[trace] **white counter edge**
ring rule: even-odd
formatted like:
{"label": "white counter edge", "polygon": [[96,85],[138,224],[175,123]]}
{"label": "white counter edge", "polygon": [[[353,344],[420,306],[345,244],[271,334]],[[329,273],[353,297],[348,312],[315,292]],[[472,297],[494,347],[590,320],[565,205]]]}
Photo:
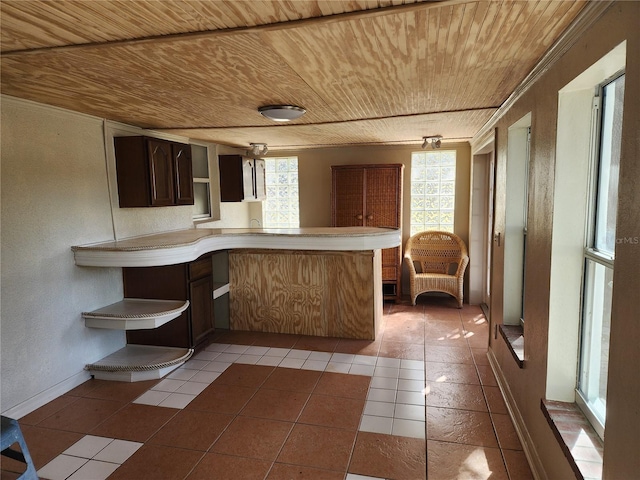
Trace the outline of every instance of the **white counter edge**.
{"label": "white counter edge", "polygon": [[77,266],[108,267],[142,267],[178,264],[192,261],[206,253],[229,249],[266,249],[328,251],[363,251],[390,248],[401,245],[401,230],[381,229],[374,234],[358,233],[322,235],[302,234],[282,234],[272,235],[263,233],[249,234],[245,232],[239,234],[227,233],[203,237],[189,244],[147,249],[103,249],[98,245],[74,248],[74,258]]}

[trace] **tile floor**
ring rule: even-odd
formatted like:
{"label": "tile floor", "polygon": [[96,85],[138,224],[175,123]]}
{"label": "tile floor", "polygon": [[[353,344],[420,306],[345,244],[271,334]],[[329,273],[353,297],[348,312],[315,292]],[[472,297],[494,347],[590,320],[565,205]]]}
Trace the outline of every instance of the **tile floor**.
{"label": "tile floor", "polygon": [[[268,479],[355,480],[388,479],[400,480],[493,479],[527,480],[533,478],[486,357],[488,326],[478,306],[466,306],[460,311],[449,298],[421,297],[418,306],[386,304],[381,335],[375,342],[355,340],[241,332],[219,332],[212,343],[182,367],[159,381],[126,383],[91,380],[19,420],[41,478],[82,480],[119,479]],[[16,478],[17,464],[2,456],[2,480]]]}

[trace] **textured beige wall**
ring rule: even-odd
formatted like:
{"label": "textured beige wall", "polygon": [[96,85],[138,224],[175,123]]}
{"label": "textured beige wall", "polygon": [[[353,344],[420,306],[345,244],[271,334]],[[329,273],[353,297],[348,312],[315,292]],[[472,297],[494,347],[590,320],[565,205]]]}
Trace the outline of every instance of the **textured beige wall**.
{"label": "textured beige wall", "polygon": [[125,345],[124,334],[120,332],[85,328],[80,313],[109,304],[122,299],[122,283],[120,269],[96,269],[75,267],[71,245],[113,240],[113,231],[105,169],[105,158],[102,122],[97,119],[2,96],[1,114],[2,164],[2,199],[1,344],[2,412],[74,377],[81,377],[86,363],[94,362]]}
{"label": "textured beige wall", "polygon": [[[496,358],[537,452],[549,479],[574,478],[573,474],[540,409],[540,400],[545,397],[549,320],[549,292],[555,163],[564,160],[555,156],[558,91],[621,42],[627,40],[627,67],[617,232],[617,238],[639,238],[640,212],[640,144],[638,134],[640,130],[640,107],[637,93],[640,89],[640,29],[640,2],[616,2],[607,11],[576,43],[497,123],[496,230],[504,232],[505,195],[507,150],[507,128],[526,114],[532,111],[532,127],[529,223],[526,272],[525,331],[526,369],[518,369],[501,337],[491,339],[491,349]],[[640,470],[640,458],[637,454],[638,436],[640,429],[640,377],[634,367],[640,360],[640,282],[637,275],[640,270],[640,242],[617,244],[613,304],[604,468],[604,479],[622,479],[635,478]],[[494,250],[492,301],[491,309],[492,325],[502,323],[502,289],[504,261],[503,247]]]}
{"label": "textured beige wall", "polygon": [[[282,153],[288,155],[297,155],[299,160],[300,227],[331,226],[331,165],[399,163],[404,164],[403,197],[403,245],[409,237],[410,211],[410,174],[411,152],[420,150],[420,145],[411,146],[383,147],[349,147],[313,149]],[[466,143],[443,143],[442,149],[455,149],[457,153],[455,224],[455,232],[468,244],[470,179],[470,146]],[[408,291],[408,280],[406,270],[403,266],[403,285],[407,285],[403,292]]]}

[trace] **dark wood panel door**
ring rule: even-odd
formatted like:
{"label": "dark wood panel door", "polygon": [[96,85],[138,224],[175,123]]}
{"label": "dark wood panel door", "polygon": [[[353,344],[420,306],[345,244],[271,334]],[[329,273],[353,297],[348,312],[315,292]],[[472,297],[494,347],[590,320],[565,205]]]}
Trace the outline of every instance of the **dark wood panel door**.
{"label": "dark wood panel door", "polygon": [[148,145],[148,155],[150,176],[151,194],[151,205],[156,206],[169,206],[175,204],[174,183],[174,175],[172,149],[171,144],[165,141],[153,139],[147,139]]}
{"label": "dark wood panel door", "polygon": [[364,226],[365,201],[364,194],[364,168],[360,167],[332,167],[332,225],[337,227],[358,226]]}
{"label": "dark wood panel door", "polygon": [[208,276],[195,281],[190,282],[189,288],[190,290],[191,326],[192,342],[194,346],[201,342],[213,331],[214,327],[213,301],[212,297],[213,287],[213,280],[211,276]]}
{"label": "dark wood panel door", "polygon": [[191,146],[187,144],[172,144],[172,153],[176,191],[175,203],[179,205],[194,205],[194,199],[192,164]]}

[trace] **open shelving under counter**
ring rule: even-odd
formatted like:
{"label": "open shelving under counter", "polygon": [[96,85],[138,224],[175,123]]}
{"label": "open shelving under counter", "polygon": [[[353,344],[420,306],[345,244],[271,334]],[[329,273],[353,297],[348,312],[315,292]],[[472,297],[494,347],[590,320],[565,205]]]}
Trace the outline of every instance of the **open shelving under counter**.
{"label": "open shelving under counter", "polygon": [[162,347],[143,345],[134,345],[130,344],[95,363],[86,365],[85,369],[89,371],[96,379],[132,382],[160,379],[186,362],[193,355],[194,349]]}
{"label": "open shelving under counter", "polygon": [[126,298],[121,301],[90,312],[83,312],[82,315],[85,320],[85,326],[93,328],[101,328],[123,330],[130,330],[153,329],[161,326],[177,317],[189,307],[189,300],[183,301]]}

